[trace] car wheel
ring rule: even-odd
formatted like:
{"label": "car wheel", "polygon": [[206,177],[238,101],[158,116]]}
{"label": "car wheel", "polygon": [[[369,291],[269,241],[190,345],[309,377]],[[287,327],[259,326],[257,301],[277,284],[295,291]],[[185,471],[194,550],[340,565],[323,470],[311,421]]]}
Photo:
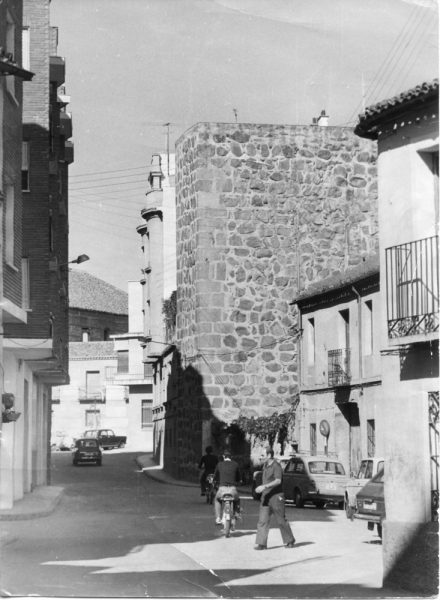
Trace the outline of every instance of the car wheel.
{"label": "car wheel", "polygon": [[296,489],[294,494],[294,498],[295,504],[297,508],[302,508],[304,505],[304,501],[300,490],[298,489]]}
{"label": "car wheel", "polygon": [[78,461],[77,460],[73,460],[73,466],[78,466]]}
{"label": "car wheel", "polygon": [[118,447],[120,448],[124,448],[125,447],[125,443],[123,442],[121,442]]}
{"label": "car wheel", "polygon": [[344,501],[340,501],[339,503],[338,501],[338,508],[341,510],[345,509],[344,508]]}
{"label": "car wheel", "polygon": [[316,508],[321,509],[323,509],[325,505],[325,501],[317,501],[313,504],[315,504]]}

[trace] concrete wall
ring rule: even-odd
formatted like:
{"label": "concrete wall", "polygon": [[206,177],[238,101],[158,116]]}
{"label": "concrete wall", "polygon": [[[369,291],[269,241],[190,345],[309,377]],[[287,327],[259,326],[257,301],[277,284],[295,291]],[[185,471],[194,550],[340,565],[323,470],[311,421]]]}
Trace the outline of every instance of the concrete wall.
{"label": "concrete wall", "polygon": [[[431,498],[429,430],[429,392],[438,392],[438,331],[413,337],[388,338],[386,303],[387,296],[383,293],[381,335],[383,387],[382,417],[386,431],[385,448],[385,488],[386,520],[384,524],[384,575],[387,582],[417,591],[413,562],[405,553],[412,545],[422,524],[431,520]],[[438,189],[430,161],[426,160],[433,151],[438,152],[438,104],[417,105],[396,121],[384,124],[378,141],[380,254],[381,260],[381,289],[386,290],[385,250],[389,247],[434,236],[438,231]],[[398,352],[397,344],[406,345]]]}
{"label": "concrete wall", "polygon": [[[176,150],[177,256],[177,292],[178,312],[177,333],[183,365],[191,365],[196,382],[188,383],[184,402],[192,406],[195,392],[206,411],[202,420],[200,407],[194,406],[195,418],[191,426],[203,432],[202,422],[206,417],[228,423],[239,414],[264,415],[287,409],[297,390],[296,314],[288,305],[299,289],[357,263],[377,247],[377,222],[375,145],[354,137],[350,129],[332,127],[202,123],[195,125],[178,140]],[[208,440],[201,439],[194,451],[188,441],[188,463],[195,458]],[[182,441],[182,454],[187,443]]]}

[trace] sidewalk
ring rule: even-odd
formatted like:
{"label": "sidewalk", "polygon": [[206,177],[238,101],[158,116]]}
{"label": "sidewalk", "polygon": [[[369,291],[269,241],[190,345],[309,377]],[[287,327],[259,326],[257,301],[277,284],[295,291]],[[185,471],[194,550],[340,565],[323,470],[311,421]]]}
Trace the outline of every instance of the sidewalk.
{"label": "sidewalk", "polygon": [[[145,475],[161,483],[177,486],[200,488],[200,484],[183,480],[175,479],[164,471],[163,468],[153,462],[152,455],[148,454],[146,455],[142,455],[136,458],[136,462]],[[251,486],[237,486],[239,493],[251,495]]]}
{"label": "sidewalk", "polygon": [[11,509],[0,509],[0,521],[4,521],[23,520],[46,516],[52,513],[63,495],[64,488],[57,486],[38,486],[31,492],[25,494],[23,498],[15,502]]}

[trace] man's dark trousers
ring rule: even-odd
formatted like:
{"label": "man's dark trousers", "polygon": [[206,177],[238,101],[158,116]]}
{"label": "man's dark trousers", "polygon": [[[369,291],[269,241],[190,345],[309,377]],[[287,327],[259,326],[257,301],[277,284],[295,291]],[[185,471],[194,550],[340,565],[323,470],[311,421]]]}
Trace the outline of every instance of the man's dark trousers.
{"label": "man's dark trousers", "polygon": [[266,546],[270,527],[270,520],[272,513],[274,516],[277,524],[280,530],[284,545],[294,541],[294,537],[285,515],[285,500],[283,492],[273,495],[268,501],[266,506],[263,499],[260,508],[258,526],[256,540],[256,544]]}

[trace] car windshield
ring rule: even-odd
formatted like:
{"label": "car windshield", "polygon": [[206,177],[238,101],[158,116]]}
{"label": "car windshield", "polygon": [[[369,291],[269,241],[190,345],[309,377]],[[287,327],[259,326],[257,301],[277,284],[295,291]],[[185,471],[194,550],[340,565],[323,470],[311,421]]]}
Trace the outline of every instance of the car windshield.
{"label": "car windshield", "polygon": [[362,461],[358,474],[358,478],[363,479],[369,479],[373,477],[373,461],[371,460],[364,460],[366,461]]}
{"label": "car windshield", "polygon": [[89,448],[94,449],[98,447],[98,444],[96,440],[82,440],[78,442],[78,447],[83,448]]}
{"label": "car windshield", "polygon": [[313,461],[309,463],[309,469],[310,473],[315,474],[330,474],[345,475],[345,471],[341,463],[330,461]]}

